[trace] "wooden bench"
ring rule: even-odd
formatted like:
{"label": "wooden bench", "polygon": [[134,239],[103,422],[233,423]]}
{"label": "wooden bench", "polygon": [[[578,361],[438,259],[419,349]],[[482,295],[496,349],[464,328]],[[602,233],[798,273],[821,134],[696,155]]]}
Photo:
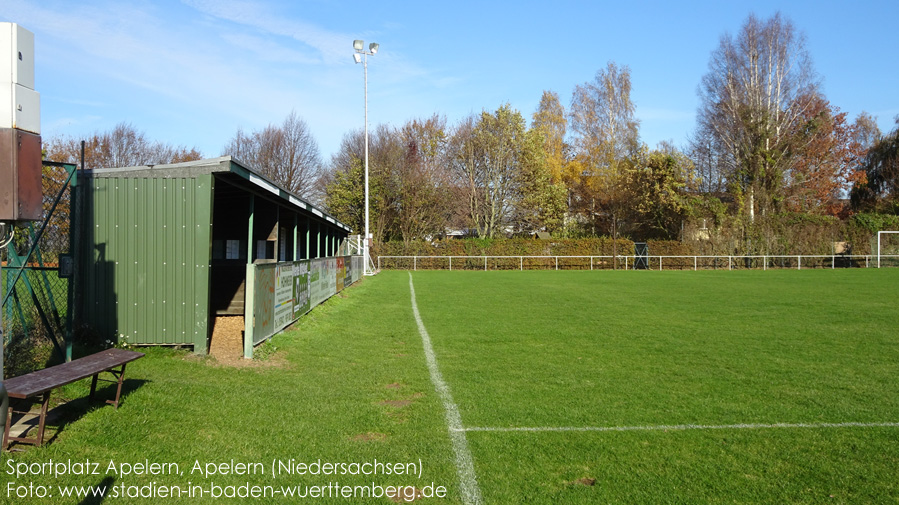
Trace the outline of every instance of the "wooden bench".
{"label": "wooden bench", "polygon": [[[3,383],[10,398],[29,400],[40,395],[41,399],[32,402],[41,401],[37,438],[10,437],[12,413],[30,414],[29,411],[16,411],[10,406],[5,426],[2,445],[4,451],[12,441],[33,444],[38,446],[42,445],[50,393],[54,389],[88,377],[93,376],[89,398],[93,398],[98,380],[117,383],[116,399],[105,401],[118,408],[126,364],[144,356],[144,353],[113,348],[65,363],[6,380]],[[99,375],[106,371],[114,375],[117,380],[99,379]]]}

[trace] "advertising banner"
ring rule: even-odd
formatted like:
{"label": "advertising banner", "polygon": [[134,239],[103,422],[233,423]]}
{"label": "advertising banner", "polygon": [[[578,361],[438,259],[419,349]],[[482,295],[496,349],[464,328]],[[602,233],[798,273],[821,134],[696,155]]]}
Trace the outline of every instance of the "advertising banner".
{"label": "advertising banner", "polygon": [[253,321],[253,332],[245,338],[252,338],[253,343],[257,344],[288,326],[314,307],[354,282],[361,277],[361,259],[357,257],[339,257],[268,264],[252,265],[255,270]]}

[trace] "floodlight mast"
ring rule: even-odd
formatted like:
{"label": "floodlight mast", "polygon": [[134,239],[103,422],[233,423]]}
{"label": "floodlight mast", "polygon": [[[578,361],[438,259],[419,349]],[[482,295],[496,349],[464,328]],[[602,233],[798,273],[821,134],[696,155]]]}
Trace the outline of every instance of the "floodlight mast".
{"label": "floodlight mast", "polygon": [[376,54],[379,48],[379,44],[373,42],[369,46],[369,51],[364,51],[364,41],[356,39],[353,43],[355,53],[353,55],[355,63],[363,63],[364,73],[364,100],[365,104],[364,127],[364,158],[365,174],[364,179],[365,221],[365,225],[363,245],[363,259],[364,263],[363,274],[367,276],[374,275],[373,263],[371,259],[370,252],[371,235],[369,229],[369,175],[368,152],[368,117],[367,94],[367,57]]}

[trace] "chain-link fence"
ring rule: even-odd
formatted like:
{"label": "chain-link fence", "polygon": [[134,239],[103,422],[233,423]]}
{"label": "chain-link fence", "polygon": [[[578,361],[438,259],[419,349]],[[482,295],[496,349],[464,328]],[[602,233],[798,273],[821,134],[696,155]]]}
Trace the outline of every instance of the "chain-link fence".
{"label": "chain-link fence", "polygon": [[11,377],[46,366],[49,362],[65,360],[67,337],[70,333],[69,304],[69,279],[60,277],[60,262],[65,263],[70,252],[72,188],[71,183],[75,169],[74,165],[48,164],[43,167],[43,219],[39,221],[15,224],[13,241],[0,251],[2,266],[1,284],[5,377]]}

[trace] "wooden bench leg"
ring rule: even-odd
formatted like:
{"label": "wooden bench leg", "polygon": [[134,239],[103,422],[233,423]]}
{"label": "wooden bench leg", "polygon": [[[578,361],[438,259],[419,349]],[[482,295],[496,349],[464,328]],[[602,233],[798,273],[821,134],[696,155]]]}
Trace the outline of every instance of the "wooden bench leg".
{"label": "wooden bench leg", "polygon": [[117,373],[113,371],[111,372],[118,377],[117,391],[114,402],[108,401],[107,402],[114,405],[116,411],[119,405],[119,404],[122,387],[126,364],[123,364],[121,368]]}
{"label": "wooden bench leg", "polygon": [[3,450],[7,450],[10,442],[18,442],[41,446],[43,442],[50,396],[51,392],[47,391],[42,395],[41,404],[41,410],[39,416],[38,429],[37,436],[32,438],[24,437],[14,437],[10,435],[13,414],[17,413],[25,415],[34,415],[27,411],[16,411],[10,406],[6,423],[4,428],[3,441]]}
{"label": "wooden bench leg", "polygon": [[90,392],[89,396],[89,400],[93,399],[95,393],[98,380],[99,372],[98,373],[93,375],[92,379]]}
{"label": "wooden bench leg", "polygon": [[43,396],[40,417],[39,422],[39,426],[37,438],[37,447],[42,445],[48,407],[50,396],[50,391],[47,391]]}
{"label": "wooden bench leg", "polygon": [[[110,369],[99,372],[93,376],[89,398],[92,399],[96,390],[97,382],[100,381],[116,383],[116,394],[114,400],[106,400],[106,404],[114,405],[116,410],[117,410],[120,400],[125,370],[127,364],[122,364],[120,370]],[[107,372],[116,377],[116,380],[105,379],[99,379],[99,373]]]}

